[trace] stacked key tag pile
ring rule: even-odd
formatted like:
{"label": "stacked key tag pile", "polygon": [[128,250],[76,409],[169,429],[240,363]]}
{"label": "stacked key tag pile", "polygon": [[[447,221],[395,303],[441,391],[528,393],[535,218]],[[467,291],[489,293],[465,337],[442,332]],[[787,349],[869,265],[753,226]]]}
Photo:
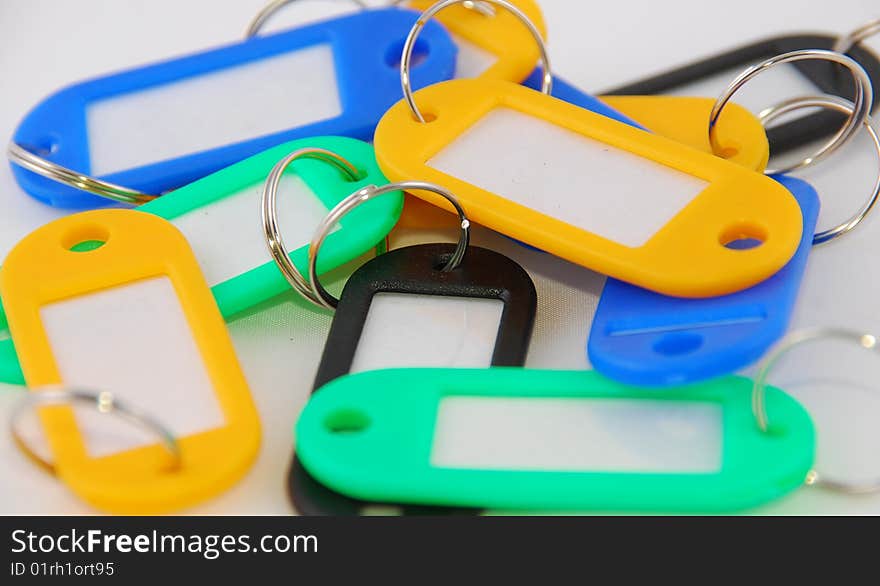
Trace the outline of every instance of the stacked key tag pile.
{"label": "stacked key tag pile", "polygon": [[[244,478],[260,451],[261,421],[227,331],[227,321],[292,289],[332,321],[310,397],[294,429],[287,487],[293,510],[304,514],[471,513],[494,511],[727,512],[757,506],[810,484],[852,492],[878,489],[829,479],[814,470],[817,436],[809,413],[793,397],[765,382],[778,358],[796,345],[833,336],[873,350],[877,338],[838,329],[786,333],[811,249],[857,230],[880,194],[880,179],[852,219],[816,234],[822,195],[795,174],[801,169],[834,158],[849,140],[864,131],[880,146],[870,117],[880,60],[859,42],[880,29],[878,20],[847,36],[789,36],[762,42],[595,97],[554,77],[541,12],[534,0],[418,0],[372,9],[261,37],[257,32],[272,13],[292,0],[267,5],[238,43],[72,85],[46,98],[26,114],[13,135],[8,152],[15,178],[29,196],[72,213],[33,232],[9,252],[0,269],[1,325],[8,324],[10,339],[0,341],[0,381],[27,386],[12,416],[11,427],[19,449],[96,509],[121,513],[175,512],[216,496]],[[564,264],[608,276],[585,348],[594,371],[557,371],[525,368],[537,312],[548,311],[550,292],[536,288],[531,276]],[[622,444],[607,441],[610,432],[644,409],[679,415],[684,405],[703,422],[723,422],[715,463],[702,462],[694,442],[648,426]],[[198,131],[169,147],[146,119],[156,92],[188,83],[217,98],[197,115]],[[767,69],[792,63],[816,85],[816,94],[787,100],[756,115],[730,101],[741,87]],[[155,158],[146,165],[119,143],[92,140],[87,129],[100,120],[142,124],[137,142]],[[738,65],[743,69],[718,99],[652,95]],[[264,90],[248,110],[224,102],[231,88],[248,84],[255,69],[277,71],[297,84]],[[796,165],[770,170],[770,156],[820,140],[820,149]],[[51,455],[43,456],[20,431],[19,420],[35,411]],[[337,299],[320,278],[359,260]],[[275,108],[288,125],[269,127],[259,113]],[[215,130],[229,116],[237,117],[238,134]],[[806,109],[797,122],[765,127],[780,117]],[[754,380],[732,374],[757,363]],[[528,258],[528,271],[510,257]]]}

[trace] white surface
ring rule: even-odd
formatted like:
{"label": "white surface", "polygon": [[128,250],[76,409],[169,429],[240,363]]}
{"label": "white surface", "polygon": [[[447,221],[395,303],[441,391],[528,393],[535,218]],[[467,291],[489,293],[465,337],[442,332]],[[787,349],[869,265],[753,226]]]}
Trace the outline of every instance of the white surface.
{"label": "white surface", "polygon": [[449,145],[428,161],[427,165],[520,205],[625,246],[636,247],[644,244],[708,186],[707,182],[512,109],[498,107],[492,110]]}
{"label": "white surface", "polygon": [[715,473],[721,468],[722,411],[719,405],[662,401],[617,401],[609,399],[559,399],[447,397],[439,405],[430,465],[440,468],[499,470],[665,473]]}
{"label": "white surface", "polygon": [[[131,405],[163,422],[176,437],[184,437],[222,426],[224,421],[214,390],[171,281],[166,277],[159,277],[42,306],[40,314],[64,384],[73,388],[98,389],[112,393],[119,401]],[[88,431],[85,435],[88,451],[94,458],[156,443],[156,438],[94,409],[78,409],[76,415],[80,428]]]}
{"label": "white surface", "polygon": [[[100,74],[198,50],[238,38],[264,0],[206,0],[130,2],[107,0],[3,0],[0,4],[0,71],[4,71],[4,91],[0,93],[0,136],[9,137],[26,110],[62,85]],[[876,0],[809,1],[792,10],[790,4],[751,0],[713,5],[711,13],[691,0],[589,3],[566,0],[541,0],[548,26],[554,67],[569,82],[594,92],[635,80],[703,56],[774,34],[802,31],[847,31],[878,15]],[[291,510],[284,488],[292,449],[291,429],[308,396],[331,319],[312,310],[290,294],[231,323],[230,330],[261,415],[264,442],[256,464],[242,481],[218,498],[187,511],[206,514],[289,514]],[[867,393],[858,389],[880,379],[880,363],[873,354],[821,345],[815,356],[797,351],[771,381],[783,385],[812,411],[818,428],[820,469],[864,476],[880,476],[880,460],[876,459],[880,392],[875,386]],[[477,231],[473,241],[513,257],[533,275],[538,291],[538,314],[527,366],[539,368],[587,368],[584,346],[604,277],[534,251],[529,251],[485,231]],[[880,219],[875,215],[854,233],[839,242],[813,251],[792,326],[841,325],[880,332],[876,299],[880,284],[880,266],[870,253],[880,244]],[[18,453],[6,435],[0,433],[0,456],[8,482],[0,483],[0,513],[93,513],[61,484],[37,470]],[[866,197],[877,168],[863,136],[841,154],[804,176],[819,190],[824,205],[819,224],[827,227],[850,215]],[[29,199],[13,180],[8,166],[0,164],[0,257],[24,235],[63,213]],[[880,496],[843,496],[808,488],[751,512],[769,514],[880,514]],[[348,2],[306,2],[289,7],[272,27],[303,22],[316,15],[350,11]],[[0,418],[4,418],[22,390],[12,386],[0,393]],[[436,241],[437,236],[423,231],[391,242]],[[804,382],[825,375],[826,384],[812,392]],[[797,94],[782,77],[779,97]],[[94,27],[70,27],[87,13]],[[453,241],[457,236],[452,228],[442,240]],[[880,52],[880,37],[867,43]]]}
{"label": "white surface", "polygon": [[497,59],[492,53],[488,52],[456,35],[451,35],[458,47],[458,52],[455,77],[460,78],[467,78],[476,77],[495,63]]}
{"label": "white surface", "polygon": [[[173,224],[182,231],[191,245],[208,283],[212,286],[237,276],[271,261],[262,228],[261,203],[263,185],[262,181],[207,206],[201,207],[172,220]],[[316,227],[329,210],[298,176],[287,172],[282,178],[277,199],[278,220],[287,251],[293,251],[308,243]],[[332,231],[339,230],[338,224]]]}
{"label": "white surface", "polygon": [[337,83],[332,48],[325,44],[293,51],[233,68],[95,102],[86,109],[92,174],[103,175],[210,149],[336,117],[342,112]]}
{"label": "white surface", "polygon": [[352,364],[351,372],[397,367],[441,367],[480,368],[490,366],[504,305],[501,300],[466,298],[390,293],[374,294]]}

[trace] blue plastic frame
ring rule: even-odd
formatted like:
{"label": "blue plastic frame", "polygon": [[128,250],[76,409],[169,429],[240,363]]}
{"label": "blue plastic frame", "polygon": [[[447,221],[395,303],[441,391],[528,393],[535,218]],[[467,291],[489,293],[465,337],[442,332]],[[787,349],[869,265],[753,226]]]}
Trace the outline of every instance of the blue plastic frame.
{"label": "blue plastic frame", "polygon": [[[363,11],[288,31],[249,40],[75,84],[53,94],[28,113],[14,133],[14,141],[58,164],[87,174],[91,172],[85,111],[90,103],[258,61],[321,44],[328,44],[333,48],[342,112],[338,117],[211,149],[102,176],[105,180],[149,193],[162,193],[189,183],[281,143],[309,136],[336,135],[371,141],[377,122],[390,107],[401,99],[399,69],[388,57],[398,54],[408,33],[418,18],[418,12],[399,8],[387,8]],[[453,78],[458,48],[440,24],[428,22],[417,46],[426,57],[413,69],[413,85],[417,88]],[[108,200],[47,179],[13,164],[13,173],[21,187],[36,199],[57,207],[79,209],[102,207],[113,203]]]}
{"label": "blue plastic frame", "polygon": [[813,187],[799,179],[779,175],[773,177],[791,191],[802,210],[804,230],[799,247],[790,262],[773,277],[749,289],[721,297],[704,299],[684,299],[665,296],[613,279],[608,280],[600,299],[587,346],[587,355],[596,371],[620,382],[645,387],[665,387],[697,382],[736,371],[757,361],[787,330],[809,255],[820,206],[818,195]]}

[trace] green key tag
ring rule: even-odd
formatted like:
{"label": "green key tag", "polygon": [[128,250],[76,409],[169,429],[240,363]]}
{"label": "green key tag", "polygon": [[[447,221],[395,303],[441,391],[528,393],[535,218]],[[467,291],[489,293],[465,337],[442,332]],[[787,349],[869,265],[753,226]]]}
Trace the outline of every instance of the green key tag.
{"label": "green key tag", "polygon": [[[803,484],[814,461],[815,432],[809,415],[796,401],[777,388],[766,389],[773,428],[760,432],[751,412],[752,381],[741,377],[726,377],[703,383],[650,394],[609,381],[593,371],[543,371],[501,367],[481,370],[407,369],[362,372],[335,380],[313,395],[296,425],[296,449],[305,468],[320,482],[345,495],[371,501],[516,510],[651,512],[722,512],[752,507],[785,495]],[[641,467],[624,471],[614,458],[652,450],[666,441],[668,422],[645,427],[623,447],[610,441],[593,447],[587,443],[597,433],[627,435],[619,430],[627,416],[642,424],[649,409],[717,414],[720,431],[715,441],[720,457],[706,469],[695,469],[679,454],[698,447],[703,438],[677,437],[684,449],[672,452],[673,469],[658,469],[655,459],[641,458]],[[466,440],[464,447],[439,447],[440,435]],[[582,454],[591,447],[601,463],[586,469]],[[519,465],[510,460],[511,443]]]}
{"label": "green key tag", "polygon": [[[296,161],[288,168],[281,183],[278,200],[278,217],[285,243],[294,248],[288,252],[299,271],[308,273],[307,245],[316,226],[337,203],[356,190],[371,184],[382,186],[388,182],[377,166],[372,146],[359,140],[341,137],[316,137],[289,142],[263,152],[159,198],[138,208],[168,220],[184,233],[192,247],[224,317],[229,317],[290,289],[289,285],[274,263],[268,251],[261,221],[261,198],[264,182],[275,164],[292,152],[306,148],[319,148],[331,151],[352,163],[360,173],[358,180],[351,181],[332,166],[318,160],[304,158]],[[367,202],[346,216],[335,231],[326,238],[318,264],[318,274],[332,270],[358,257],[383,240],[395,225],[402,211],[403,193]]]}
{"label": "green key tag", "polygon": [[[314,229],[334,206],[351,193],[368,185],[382,186],[389,183],[378,167],[372,145],[358,140],[341,137],[316,137],[292,141],[265,151],[136,208],[171,221],[187,238],[224,318],[229,318],[291,289],[290,285],[275,265],[268,250],[261,220],[261,198],[264,184],[272,168],[289,153],[306,148],[318,148],[331,151],[350,162],[359,172],[358,180],[352,181],[335,168],[319,160],[303,158],[292,163],[283,176],[278,196],[278,216],[285,244],[291,246],[290,257],[299,271],[308,274],[307,249]],[[320,275],[355,259],[383,240],[396,224],[402,210],[404,195],[400,192],[366,202],[345,216],[336,230],[327,236],[317,268]],[[25,384],[13,342],[6,333],[5,315],[0,302],[0,383]]]}

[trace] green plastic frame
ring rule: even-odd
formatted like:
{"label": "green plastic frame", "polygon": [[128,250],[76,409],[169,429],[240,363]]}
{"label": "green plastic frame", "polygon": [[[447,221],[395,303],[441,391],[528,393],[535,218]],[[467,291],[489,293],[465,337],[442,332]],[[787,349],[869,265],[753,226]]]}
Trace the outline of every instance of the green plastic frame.
{"label": "green plastic frame", "polygon": [[[138,208],[170,221],[235,194],[248,187],[263,183],[275,164],[286,155],[296,150],[312,147],[327,149],[350,161],[364,175],[357,181],[349,181],[334,167],[318,160],[305,158],[295,161],[286,172],[297,174],[329,210],[353,192],[369,184],[382,185],[389,183],[378,167],[372,146],[366,142],[344,137],[314,137],[284,143],[167,194]],[[357,258],[382,241],[398,222],[403,206],[403,192],[371,200],[353,210],[340,221],[340,228],[328,235],[323,245],[318,263],[319,274],[332,270]],[[228,320],[237,314],[289,290],[290,286],[266,251],[266,263],[214,286],[212,290],[222,315]],[[24,385],[24,381],[12,341],[0,338],[0,383]],[[304,275],[308,275],[307,242],[289,254],[295,265]],[[0,303],[0,331],[7,329],[5,315]],[[259,222],[259,208],[256,208],[252,221]],[[287,196],[281,191],[279,198]]]}
{"label": "green plastic frame", "polygon": [[[171,221],[183,215],[227,197],[255,184],[262,184],[276,163],[286,155],[296,150],[312,147],[327,149],[348,160],[365,174],[359,181],[349,181],[334,167],[318,160],[305,158],[295,161],[286,172],[299,176],[329,210],[350,194],[370,184],[383,185],[389,183],[377,165],[372,145],[358,140],[342,137],[317,137],[292,141],[275,147],[161,197],[138,208]],[[340,229],[328,235],[322,247],[318,265],[319,274],[332,270],[360,256],[383,240],[398,221],[403,205],[403,192],[384,198],[376,198],[355,209],[340,221]],[[290,285],[275,265],[267,250],[265,263],[245,273],[216,285],[212,289],[222,315],[228,318],[290,289]],[[304,275],[308,274],[307,242],[289,254],[295,265]],[[278,198],[286,197],[282,191]],[[255,210],[255,222],[259,220]]]}
{"label": "green plastic frame", "polygon": [[[774,428],[763,434],[754,422],[751,409],[751,380],[732,376],[695,385],[650,393],[615,383],[592,371],[545,371],[510,368],[493,368],[480,370],[404,369],[364,372],[334,380],[313,395],[296,425],[296,448],[303,465],[324,485],[349,496],[370,501],[517,510],[647,512],[724,512],[752,507],[782,496],[802,485],[814,462],[815,432],[809,414],[793,399],[777,388],[767,388],[767,402]],[[680,401],[719,404],[723,410],[722,466],[714,473],[575,472],[453,469],[434,467],[429,463],[438,406],[443,398],[454,396],[514,398],[616,398],[629,400]],[[347,429],[347,433],[331,432],[332,427]]]}

